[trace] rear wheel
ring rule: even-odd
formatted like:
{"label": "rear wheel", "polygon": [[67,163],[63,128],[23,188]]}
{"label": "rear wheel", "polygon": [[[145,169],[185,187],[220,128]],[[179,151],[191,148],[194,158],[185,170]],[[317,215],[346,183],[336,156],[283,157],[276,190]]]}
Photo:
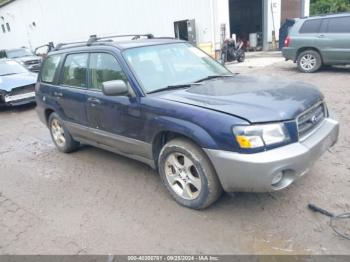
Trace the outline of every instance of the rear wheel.
{"label": "rear wheel", "polygon": [[195,209],[202,209],[208,207],[219,198],[222,193],[221,185],[209,160],[202,150],[196,145],[190,141],[182,138],[177,138],[167,143],[161,151],[159,158],[159,172],[163,182],[169,192],[178,203],[184,206]]}
{"label": "rear wheel", "polygon": [[318,71],[322,65],[322,59],[320,55],[317,51],[313,50],[307,50],[300,53],[297,60],[298,69],[302,72],[307,73],[312,73]]}
{"label": "rear wheel", "polygon": [[52,113],[49,118],[49,127],[52,139],[58,150],[65,153],[69,153],[75,151],[79,146],[79,142],[75,141],[70,134],[63,124],[63,122],[60,118],[56,113]]}

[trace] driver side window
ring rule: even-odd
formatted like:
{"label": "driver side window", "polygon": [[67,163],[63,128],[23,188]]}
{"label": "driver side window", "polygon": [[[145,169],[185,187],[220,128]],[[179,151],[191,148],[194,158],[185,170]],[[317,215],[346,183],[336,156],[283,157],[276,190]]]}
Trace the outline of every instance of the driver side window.
{"label": "driver side window", "polygon": [[115,80],[122,80],[127,83],[127,78],[115,57],[109,54],[105,53],[92,53],[90,57],[90,65],[89,67],[91,79],[91,89],[98,90],[102,90],[102,86],[103,82]]}

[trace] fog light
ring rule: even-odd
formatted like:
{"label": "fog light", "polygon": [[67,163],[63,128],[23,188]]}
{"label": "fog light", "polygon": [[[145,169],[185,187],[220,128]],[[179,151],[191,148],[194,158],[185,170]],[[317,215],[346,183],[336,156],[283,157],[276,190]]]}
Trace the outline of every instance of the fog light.
{"label": "fog light", "polygon": [[272,186],[276,186],[282,181],[283,177],[283,173],[281,172],[278,173],[273,177],[272,181],[271,185],[272,183]]}

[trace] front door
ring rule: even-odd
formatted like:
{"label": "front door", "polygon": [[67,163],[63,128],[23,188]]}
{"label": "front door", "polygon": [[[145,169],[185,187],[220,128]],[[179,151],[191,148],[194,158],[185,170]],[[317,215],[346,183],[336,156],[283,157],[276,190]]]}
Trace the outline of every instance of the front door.
{"label": "front door", "polygon": [[130,86],[127,78],[120,66],[116,58],[112,55],[108,53],[90,53],[89,76],[89,88],[87,92],[87,107],[86,105],[87,119],[95,140],[100,144],[111,147],[123,153],[143,156],[148,158],[148,150],[146,150],[145,143],[140,140],[144,124],[144,119],[142,116],[139,101],[136,97],[130,96],[107,96],[103,94],[102,89],[103,82],[115,80],[123,80]]}

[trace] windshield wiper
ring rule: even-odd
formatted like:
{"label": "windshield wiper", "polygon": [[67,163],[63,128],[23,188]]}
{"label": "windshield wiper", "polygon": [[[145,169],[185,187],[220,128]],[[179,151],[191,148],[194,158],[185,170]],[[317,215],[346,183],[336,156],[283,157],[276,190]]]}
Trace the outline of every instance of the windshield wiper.
{"label": "windshield wiper", "polygon": [[196,81],[195,82],[195,83],[199,83],[204,81],[213,79],[217,78],[228,77],[233,77],[238,74],[230,74],[228,75],[211,75]]}
{"label": "windshield wiper", "polygon": [[199,85],[199,83],[190,83],[188,84],[184,84],[174,85],[170,85],[166,87],[152,91],[151,91],[146,94],[149,94],[165,91],[178,89],[190,87],[193,85]]}

